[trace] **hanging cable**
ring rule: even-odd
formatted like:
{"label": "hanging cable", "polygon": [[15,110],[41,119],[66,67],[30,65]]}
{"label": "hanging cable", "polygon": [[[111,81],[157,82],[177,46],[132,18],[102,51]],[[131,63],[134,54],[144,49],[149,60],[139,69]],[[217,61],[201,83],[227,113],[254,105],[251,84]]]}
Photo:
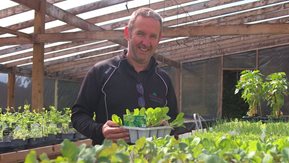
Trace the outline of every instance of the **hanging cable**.
{"label": "hanging cable", "polygon": [[125,6],[128,13],[129,13],[128,2],[127,0]]}

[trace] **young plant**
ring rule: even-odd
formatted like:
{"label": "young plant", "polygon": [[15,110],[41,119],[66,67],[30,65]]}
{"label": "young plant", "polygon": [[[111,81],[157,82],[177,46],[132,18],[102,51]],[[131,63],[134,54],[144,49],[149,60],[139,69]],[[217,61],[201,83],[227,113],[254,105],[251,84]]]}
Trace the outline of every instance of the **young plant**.
{"label": "young plant", "polygon": [[238,81],[236,85],[235,94],[237,94],[241,89],[242,91],[242,93],[241,98],[245,100],[246,104],[247,102],[249,106],[249,110],[247,113],[248,116],[252,117],[257,115],[258,111],[259,111],[262,116],[261,107],[261,102],[264,94],[263,87],[263,80],[262,75],[259,70],[249,71],[251,70],[245,70],[241,72],[241,76],[239,81]]}
{"label": "young plant", "polygon": [[119,125],[120,126],[122,126],[123,125],[122,120],[118,115],[114,114],[112,116],[112,121]]}
{"label": "young plant", "polygon": [[[145,118],[146,127],[153,127],[167,125],[165,126],[178,127],[182,127],[184,122],[184,113],[179,113],[175,119],[170,123],[167,122],[172,118],[167,115],[169,108],[167,107],[157,107],[155,108],[146,108],[148,109],[143,108],[139,109],[137,108],[132,112],[127,109],[126,110],[126,114],[123,116],[130,116],[126,118],[128,119],[129,118],[135,118],[132,116],[144,116]],[[123,124],[122,120],[118,115],[114,114],[112,116],[112,121],[116,123],[120,126],[124,125]],[[134,119],[132,119],[133,122]]]}
{"label": "young plant", "polygon": [[151,126],[153,127],[158,126],[162,126],[160,125],[166,124],[167,121],[171,119],[170,118],[167,114],[169,112],[169,108],[167,107],[162,107],[164,108],[158,107],[154,108],[156,109],[150,108],[148,108],[145,113],[146,114],[147,126]]}
{"label": "young plant", "polygon": [[267,103],[272,109],[272,116],[276,117],[280,117],[281,114],[282,116],[281,109],[284,104],[284,96],[287,96],[288,94],[288,86],[289,84],[286,78],[286,73],[284,72],[275,72],[277,73],[273,73],[267,76],[266,80],[268,80],[264,83],[265,93],[265,98],[267,102]]}

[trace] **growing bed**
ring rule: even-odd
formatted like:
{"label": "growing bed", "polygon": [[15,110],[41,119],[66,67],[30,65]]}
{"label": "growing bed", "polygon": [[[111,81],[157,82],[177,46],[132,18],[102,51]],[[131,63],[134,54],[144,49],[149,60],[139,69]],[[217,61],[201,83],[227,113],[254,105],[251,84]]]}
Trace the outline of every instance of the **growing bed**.
{"label": "growing bed", "polygon": [[[123,141],[119,141],[115,143],[106,140],[103,144],[92,147],[86,147],[85,145],[77,146],[67,140],[62,143],[61,156],[57,159],[62,159],[63,161],[74,162],[82,160],[86,162],[213,162],[211,163],[221,162],[289,162],[289,133],[288,129],[289,125],[287,122],[266,123],[258,122],[239,121],[235,121],[218,123],[214,126],[205,130],[199,130],[179,137],[179,139],[169,136],[162,138],[151,138],[147,139],[143,138],[138,139],[134,145],[129,145]],[[31,152],[27,155],[27,159],[36,161],[36,154]],[[48,159],[47,157],[42,157],[43,160]]]}

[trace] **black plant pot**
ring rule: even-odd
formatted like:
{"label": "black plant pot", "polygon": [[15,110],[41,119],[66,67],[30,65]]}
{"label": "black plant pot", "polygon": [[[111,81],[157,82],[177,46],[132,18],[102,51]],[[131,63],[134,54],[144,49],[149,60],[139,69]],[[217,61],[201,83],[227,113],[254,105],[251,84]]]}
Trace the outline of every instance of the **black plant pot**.
{"label": "black plant pot", "polygon": [[46,145],[46,141],[47,137],[43,137],[39,138],[29,138],[28,141],[27,147],[29,148],[33,148],[45,146]]}
{"label": "black plant pot", "polygon": [[75,135],[75,140],[80,140],[87,139],[87,137],[78,132],[76,132]]}
{"label": "black plant pot", "polygon": [[74,140],[74,133],[62,133],[62,137],[63,141],[65,139],[72,140],[70,141]]}
{"label": "black plant pot", "polygon": [[11,142],[5,142],[1,141],[0,144],[0,153],[4,153],[13,151],[13,149],[11,145]]}
{"label": "black plant pot", "polygon": [[247,116],[243,116],[242,119],[243,120],[251,122],[260,122],[258,121],[264,122],[268,121],[268,117],[267,116],[263,117],[265,116],[257,116],[251,117]]}
{"label": "black plant pot", "polygon": [[268,122],[288,122],[289,120],[289,116],[282,116],[280,117],[270,117],[268,118]]}
{"label": "black plant pot", "polygon": [[60,133],[56,135],[56,144],[60,144],[63,140],[62,135],[61,133]]}
{"label": "black plant pot", "polygon": [[52,145],[57,144],[57,135],[52,134],[48,134],[46,141],[46,145]]}
{"label": "black plant pot", "polygon": [[26,149],[26,147],[28,144],[28,139],[22,140],[24,139],[13,139],[11,142],[11,146],[14,150],[14,151]]}

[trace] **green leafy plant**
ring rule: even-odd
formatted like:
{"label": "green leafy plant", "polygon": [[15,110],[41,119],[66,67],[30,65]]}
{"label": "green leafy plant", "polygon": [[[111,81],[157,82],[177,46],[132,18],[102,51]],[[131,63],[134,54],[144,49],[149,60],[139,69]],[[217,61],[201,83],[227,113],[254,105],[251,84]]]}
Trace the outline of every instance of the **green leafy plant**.
{"label": "green leafy plant", "polygon": [[154,108],[156,109],[150,108],[148,108],[145,113],[146,113],[147,125],[148,126],[158,126],[163,125],[167,123],[167,121],[171,119],[167,114],[169,112],[169,108],[167,107],[162,107],[164,108],[158,107]]}
{"label": "green leafy plant", "polygon": [[261,107],[261,102],[263,98],[264,94],[263,83],[263,76],[258,69],[253,71],[249,70],[245,70],[241,72],[241,76],[239,81],[238,81],[236,85],[235,94],[242,90],[242,94],[241,97],[249,106],[249,110],[247,113],[248,116],[252,117],[257,115],[258,111],[259,111],[262,116]]}
{"label": "green leafy plant", "polygon": [[288,94],[288,86],[289,84],[286,77],[286,73],[284,72],[277,72],[271,74],[266,77],[266,81],[264,84],[265,94],[265,98],[267,102],[267,103],[272,109],[272,116],[276,117],[280,117],[281,113],[281,109],[284,104],[284,96],[287,96]]}
{"label": "green leafy plant", "polygon": [[182,112],[178,114],[175,120],[173,120],[170,124],[171,127],[185,127],[184,124],[184,117],[183,119],[184,115],[184,112],[183,114]]}
{"label": "green leafy plant", "polygon": [[[139,109],[137,108],[132,112],[127,109],[126,110],[126,114],[124,115],[139,116],[144,116],[146,121],[146,126],[149,127],[153,127],[165,125],[173,127],[180,127],[185,125],[183,125],[184,121],[184,113],[179,113],[175,119],[170,123],[167,122],[172,118],[167,115],[168,111],[169,113],[169,108],[167,107],[158,107],[154,108],[146,108],[148,109],[143,108]],[[123,125],[122,120],[118,115],[114,114],[112,116],[112,121],[116,123],[121,126]]]}
{"label": "green leafy plant", "polygon": [[[172,136],[166,136],[164,137],[147,139],[143,137],[137,140],[134,145],[129,145],[122,140],[115,142],[108,140],[104,140],[103,144],[87,147],[84,144],[78,147],[73,143],[66,140],[61,144],[61,155],[50,159],[44,155],[40,155],[39,159],[42,162],[64,163],[97,162],[140,162],[145,163],[150,162],[154,163],[159,162],[198,162],[211,163],[236,162],[240,163],[255,162],[271,163],[276,162],[284,163],[289,161],[289,143],[288,130],[289,124],[285,122],[275,123],[265,123],[259,122],[251,123],[247,121],[237,121],[219,123],[212,127],[207,131],[198,131],[185,137],[176,139]],[[39,162],[35,151],[31,150],[25,159],[25,163]]]}
{"label": "green leafy plant", "polygon": [[115,114],[113,114],[112,117],[112,121],[119,125],[120,126],[122,126],[122,119],[118,116]]}

